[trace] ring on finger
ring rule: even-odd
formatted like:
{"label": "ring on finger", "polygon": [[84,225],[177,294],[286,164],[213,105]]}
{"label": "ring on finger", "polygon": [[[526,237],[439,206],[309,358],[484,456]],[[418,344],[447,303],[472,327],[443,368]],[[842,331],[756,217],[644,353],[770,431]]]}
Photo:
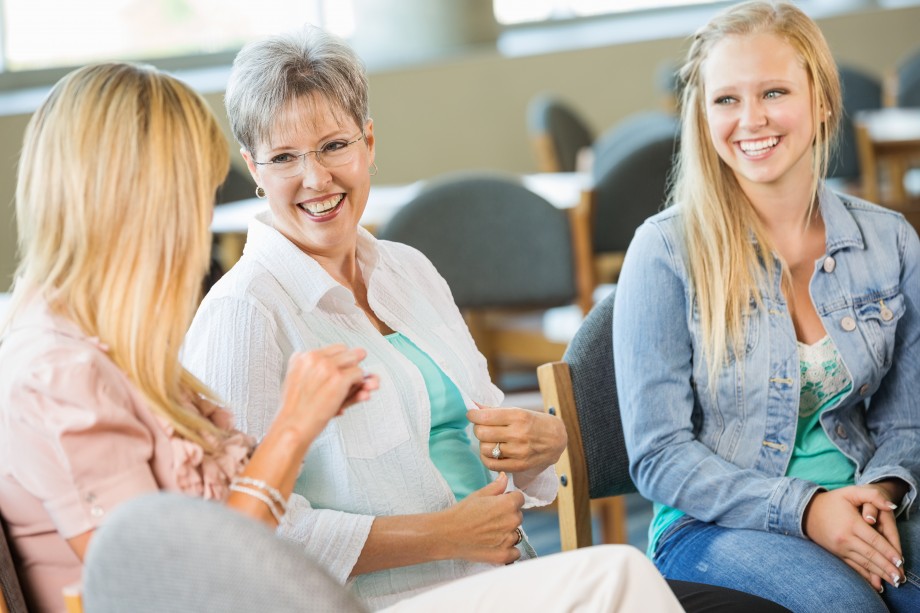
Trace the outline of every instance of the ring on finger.
{"label": "ring on finger", "polygon": [[502,459],[502,454],[500,446],[502,444],[498,441],[493,448],[491,452],[491,457],[497,460]]}
{"label": "ring on finger", "polygon": [[523,532],[521,527],[520,526],[515,529],[516,537],[516,541],[514,542],[514,546],[516,546],[522,542],[523,538]]}

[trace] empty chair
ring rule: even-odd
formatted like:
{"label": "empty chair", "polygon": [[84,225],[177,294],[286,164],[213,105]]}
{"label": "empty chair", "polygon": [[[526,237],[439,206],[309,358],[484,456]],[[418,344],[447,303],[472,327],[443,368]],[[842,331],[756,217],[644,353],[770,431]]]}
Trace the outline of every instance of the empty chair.
{"label": "empty chair", "polygon": [[591,146],[593,139],[592,131],[587,124],[572,107],[560,99],[550,94],[541,94],[530,101],[527,110],[527,124],[537,158],[539,170],[543,172],[571,172],[577,169],[577,161],[580,151]]}
{"label": "empty chair", "polygon": [[637,492],[629,474],[629,463],[621,425],[613,358],[614,345],[612,331],[614,294],[610,294],[593,308],[566,350],[562,361],[545,364],[538,368],[539,385],[546,410],[556,412],[565,424],[568,435],[568,445],[556,466],[560,481],[558,507],[562,550],[592,545],[592,530],[589,508],[589,500],[617,496],[601,507],[604,542],[626,542],[625,504],[620,495]]}
{"label": "empty chair", "polygon": [[920,49],[917,50],[900,62],[897,68],[897,105],[903,107],[920,107]]}
{"label": "empty chair", "polygon": [[583,204],[590,210],[590,251],[596,257],[603,254],[622,254],[626,249],[635,231],[644,220],[659,211],[665,203],[670,175],[677,151],[679,121],[671,115],[661,112],[644,112],[626,118],[598,139],[594,144],[593,189],[586,196],[587,202]]}
{"label": "empty chair", "polygon": [[[524,186],[518,178],[488,173],[464,173],[445,177],[427,184],[415,198],[404,206],[379,231],[378,238],[405,243],[418,249],[428,257],[446,281],[459,308],[464,310],[480,349],[493,369],[499,356],[534,365],[560,357],[566,344],[546,340],[540,328],[540,312],[546,308],[573,304],[577,296],[571,230],[566,214]],[[538,314],[523,327],[518,314],[523,311]],[[513,312],[515,317],[490,317],[496,309]]]}
{"label": "empty chair", "polygon": [[828,177],[837,178],[852,186],[859,183],[861,172],[858,152],[854,118],[859,111],[881,108],[883,98],[881,82],[878,78],[854,68],[846,66],[839,66],[839,74],[841,83],[844,115],[841,119],[839,140],[833,149],[828,168]]}

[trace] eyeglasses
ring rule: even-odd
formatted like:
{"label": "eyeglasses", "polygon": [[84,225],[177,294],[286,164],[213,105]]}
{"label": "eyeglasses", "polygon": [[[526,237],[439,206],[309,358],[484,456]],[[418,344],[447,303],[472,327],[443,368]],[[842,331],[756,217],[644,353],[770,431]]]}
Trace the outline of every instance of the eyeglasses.
{"label": "eyeglasses", "polygon": [[292,178],[302,174],[306,167],[307,158],[310,154],[314,154],[318,163],[327,168],[337,167],[348,163],[353,159],[355,150],[353,145],[364,138],[363,131],[353,140],[334,140],[327,143],[319,150],[300,153],[281,153],[275,156],[271,160],[264,162],[255,162],[256,165],[264,166],[267,172],[281,178]]}

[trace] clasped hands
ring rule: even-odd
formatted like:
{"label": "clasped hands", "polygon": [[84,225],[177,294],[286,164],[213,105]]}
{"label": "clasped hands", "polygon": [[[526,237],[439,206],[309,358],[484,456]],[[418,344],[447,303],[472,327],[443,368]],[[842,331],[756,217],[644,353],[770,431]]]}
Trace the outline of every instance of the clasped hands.
{"label": "clasped hands", "polygon": [[840,558],[871,584],[875,590],[881,592],[883,580],[896,587],[904,583],[904,561],[894,512],[898,506],[891,500],[900,500],[903,496],[903,485],[898,481],[849,486],[830,491],[817,492],[806,509],[803,524],[806,535],[816,543]]}

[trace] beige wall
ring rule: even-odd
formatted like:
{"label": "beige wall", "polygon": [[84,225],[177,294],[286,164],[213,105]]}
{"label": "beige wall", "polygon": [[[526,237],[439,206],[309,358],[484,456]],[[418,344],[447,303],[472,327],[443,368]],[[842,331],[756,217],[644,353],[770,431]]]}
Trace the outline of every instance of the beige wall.
{"label": "beige wall", "polygon": [[[661,104],[654,82],[655,71],[662,62],[679,58],[685,49],[684,38],[653,41],[511,59],[502,57],[493,51],[481,52],[434,65],[374,73],[371,77],[371,108],[378,144],[378,183],[408,182],[459,169],[490,168],[521,173],[536,170],[525,127],[524,112],[530,97],[543,90],[561,93],[579,108],[598,132],[630,113]],[[824,20],[819,22],[838,60],[880,75],[920,44],[916,34],[920,18],[920,7],[891,10],[877,10]],[[15,234],[13,216],[16,160],[27,116],[0,117],[0,138],[6,145],[0,167],[0,286],[7,286],[15,266]],[[207,96],[225,125],[220,94]]]}

